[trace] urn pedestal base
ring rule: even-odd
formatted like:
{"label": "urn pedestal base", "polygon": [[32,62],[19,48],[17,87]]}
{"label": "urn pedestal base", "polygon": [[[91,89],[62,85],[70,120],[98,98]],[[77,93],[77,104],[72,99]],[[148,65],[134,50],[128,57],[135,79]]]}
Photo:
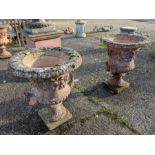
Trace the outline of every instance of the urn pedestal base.
{"label": "urn pedestal base", "polygon": [[0,47],[0,59],[6,59],[11,57],[12,56],[11,53],[7,51],[5,47],[3,48]]}
{"label": "urn pedestal base", "polygon": [[111,89],[114,93],[119,94],[120,93],[129,87],[130,84],[122,79],[123,74],[114,74],[111,79],[105,82],[104,83],[107,88]]}
{"label": "urn pedestal base", "polygon": [[58,110],[57,108],[55,109],[54,107],[50,107],[44,108],[38,111],[38,113],[40,117],[43,121],[45,125],[46,125],[49,130],[52,130],[59,126],[63,124],[72,118],[72,114],[62,105],[61,104],[59,108],[58,106]]}

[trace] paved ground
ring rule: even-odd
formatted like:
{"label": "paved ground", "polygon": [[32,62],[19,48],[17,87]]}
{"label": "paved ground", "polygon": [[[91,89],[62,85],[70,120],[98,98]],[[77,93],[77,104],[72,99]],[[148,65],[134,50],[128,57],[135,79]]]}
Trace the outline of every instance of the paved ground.
{"label": "paved ground", "polygon": [[[113,94],[103,86],[103,82],[111,76],[105,69],[105,63],[107,55],[106,49],[98,49],[99,39],[97,38],[103,35],[107,35],[107,33],[100,33],[96,34],[89,34],[87,38],[79,39],[72,37],[67,39],[63,39],[62,42],[63,46],[71,47],[79,51],[83,59],[83,63],[79,69],[75,73],[75,77],[80,80],[75,85],[69,98],[63,104],[73,113],[73,119],[54,130],[49,132],[37,114],[38,107],[33,107],[29,106],[24,96],[24,93],[30,90],[30,83],[25,79],[18,78],[11,75],[7,70],[7,60],[1,60],[0,63],[0,134],[107,134],[155,134],[155,81],[155,75],[154,71],[155,65],[155,57],[154,53],[155,47],[154,43],[150,48],[141,50],[140,51],[136,60],[136,69],[128,74],[125,79],[130,82],[130,88],[120,94],[116,95]],[[150,33],[152,38],[154,39],[155,24],[144,23],[146,32]],[[127,20],[132,24],[137,24],[136,26],[142,31],[142,22]],[[8,47],[12,53],[18,51],[19,49],[12,46]],[[119,20],[112,24],[118,27],[124,22]],[[116,32],[115,27],[111,33]],[[126,23],[125,19],[124,23]]]}

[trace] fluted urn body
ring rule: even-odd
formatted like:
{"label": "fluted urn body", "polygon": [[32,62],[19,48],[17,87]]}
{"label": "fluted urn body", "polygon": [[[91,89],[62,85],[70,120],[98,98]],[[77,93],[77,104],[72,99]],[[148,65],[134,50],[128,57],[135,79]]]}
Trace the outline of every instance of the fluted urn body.
{"label": "fluted urn body", "polygon": [[62,103],[68,96],[70,94],[73,83],[73,76],[72,72],[80,66],[82,62],[82,59],[79,53],[72,49],[68,48],[33,48],[25,51],[21,52],[14,56],[12,58],[9,62],[9,67],[13,74],[17,76],[24,77],[29,79],[32,85],[30,102],[29,103],[30,105],[34,105],[38,103],[43,105],[44,107],[43,109],[39,110],[39,114],[42,119],[50,130],[51,130],[70,119],[72,114],[64,107]]}
{"label": "fluted urn body", "polygon": [[0,25],[0,59],[10,58],[11,57],[11,53],[6,50],[6,45],[11,42],[11,39],[8,38],[7,31],[9,27],[8,25]]}
{"label": "fluted urn body", "polygon": [[135,60],[137,53],[138,52],[140,48],[145,47],[148,45],[148,39],[145,37],[140,35],[122,34],[116,34],[118,35],[113,35],[107,38],[102,37],[102,42],[107,46],[108,58],[108,59],[106,63],[107,67],[107,71],[111,72],[113,78],[105,82],[106,86],[107,86],[115,92],[118,93],[129,87],[129,83],[123,80],[122,78],[124,74],[134,69],[135,67]]}

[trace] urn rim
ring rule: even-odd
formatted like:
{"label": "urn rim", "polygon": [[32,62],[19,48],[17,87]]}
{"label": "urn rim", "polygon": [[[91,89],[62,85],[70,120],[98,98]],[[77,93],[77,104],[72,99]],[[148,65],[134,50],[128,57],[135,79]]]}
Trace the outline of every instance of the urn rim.
{"label": "urn rim", "polygon": [[[71,72],[78,68],[81,64],[82,62],[82,58],[80,54],[77,51],[70,48],[64,47],[41,47],[39,48],[28,48],[23,51],[20,52],[15,54],[8,62],[8,67],[11,72],[16,76],[33,79],[47,79],[57,77],[64,74],[66,72]],[[56,64],[55,66],[47,67],[31,67],[26,66],[23,62],[23,59],[27,56],[35,54],[34,55],[37,53],[40,53],[42,57],[43,56],[49,56],[54,57],[52,56],[56,54],[58,55],[62,54],[66,56],[67,60],[62,64]]]}
{"label": "urn rim", "polygon": [[[101,38],[101,42],[102,42],[108,46],[114,47],[117,48],[132,48],[130,49],[135,48],[145,47],[149,44],[149,40],[148,37],[142,35],[136,34],[112,34],[114,35],[110,35],[107,37],[103,37]],[[123,39],[122,42],[120,41],[115,40],[120,37],[120,38],[123,37],[129,39],[127,40],[132,40],[132,42],[129,41],[123,42]]]}

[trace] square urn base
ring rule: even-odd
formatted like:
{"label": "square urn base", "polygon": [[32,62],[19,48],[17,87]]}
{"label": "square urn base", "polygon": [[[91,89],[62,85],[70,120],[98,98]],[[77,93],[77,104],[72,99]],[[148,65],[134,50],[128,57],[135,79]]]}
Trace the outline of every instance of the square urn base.
{"label": "square urn base", "polygon": [[38,113],[40,117],[43,121],[49,130],[52,130],[59,126],[63,124],[72,118],[72,114],[66,109],[66,116],[60,120],[55,122],[51,122],[50,119],[52,114],[50,108],[44,108],[40,110],[39,109]]}
{"label": "square urn base", "polygon": [[124,82],[126,83],[121,87],[117,88],[113,87],[107,83],[105,81],[104,83],[105,87],[106,87],[111,90],[116,94],[118,94],[122,92],[129,87],[130,84],[128,82]]}

